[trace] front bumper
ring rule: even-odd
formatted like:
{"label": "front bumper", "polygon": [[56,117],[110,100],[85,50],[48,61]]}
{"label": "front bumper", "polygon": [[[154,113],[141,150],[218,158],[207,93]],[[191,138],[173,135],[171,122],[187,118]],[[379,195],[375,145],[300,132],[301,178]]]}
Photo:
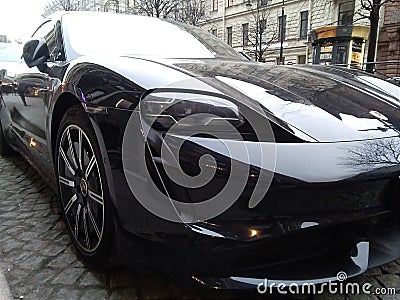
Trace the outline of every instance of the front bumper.
{"label": "front bumper", "polygon": [[[338,244],[329,251],[324,253],[299,260],[271,266],[261,266],[242,275],[242,272],[238,272],[239,276],[231,276],[222,278],[199,276],[193,276],[192,278],[203,285],[210,288],[235,289],[254,289],[260,287],[276,287],[282,284],[289,286],[293,284],[301,285],[306,284],[317,284],[332,281],[341,281],[361,274],[368,269],[382,265],[400,258],[400,232],[398,226],[393,228],[377,232],[369,237],[366,241],[358,241],[354,240],[353,244],[349,243]],[[316,254],[310,251],[309,255]],[[341,277],[344,273],[345,278]]]}
{"label": "front bumper", "polygon": [[[276,237],[267,235],[239,240],[240,232],[250,231],[249,223],[254,228],[271,228],[276,225],[289,226],[290,222],[269,224],[265,221],[252,222],[234,221],[216,224],[208,222],[188,225],[176,224],[175,232],[169,228],[163,232],[148,233],[145,239],[119,229],[118,243],[124,260],[129,264],[134,259],[185,281],[192,281],[208,288],[233,289],[254,289],[260,284],[297,283],[319,283],[335,280],[338,273],[345,272],[349,278],[361,274],[370,268],[378,266],[400,258],[400,224],[392,221],[388,212],[371,212],[354,216],[352,220],[336,217],[331,219],[330,225],[323,226],[317,225],[293,230],[298,221],[292,221],[292,232]],[[232,232],[239,232],[236,237]]]}

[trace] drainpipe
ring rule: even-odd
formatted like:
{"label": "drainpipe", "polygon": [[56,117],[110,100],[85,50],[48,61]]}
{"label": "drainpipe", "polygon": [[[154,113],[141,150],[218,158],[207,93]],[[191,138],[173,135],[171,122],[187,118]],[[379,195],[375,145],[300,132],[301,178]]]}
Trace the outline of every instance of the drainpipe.
{"label": "drainpipe", "polygon": [[226,31],[225,24],[225,12],[226,14],[225,9],[226,5],[225,1],[227,0],[223,0],[223,8],[222,21],[223,37],[223,41],[226,42],[225,37],[225,29]]}
{"label": "drainpipe", "polygon": [[280,47],[279,60],[279,64],[281,65],[285,64],[283,62],[283,41],[285,34],[283,29],[285,28],[286,30],[286,21],[284,25],[285,6],[285,2],[286,1],[282,0],[281,13],[281,18],[280,35]]}
{"label": "drainpipe", "polygon": [[[308,32],[311,32],[311,28],[312,22],[311,23],[312,15],[312,0],[309,0],[308,3],[308,13],[309,11],[308,20],[308,25],[307,23]],[[308,35],[307,35],[306,52],[306,64],[309,64],[309,46]]]}

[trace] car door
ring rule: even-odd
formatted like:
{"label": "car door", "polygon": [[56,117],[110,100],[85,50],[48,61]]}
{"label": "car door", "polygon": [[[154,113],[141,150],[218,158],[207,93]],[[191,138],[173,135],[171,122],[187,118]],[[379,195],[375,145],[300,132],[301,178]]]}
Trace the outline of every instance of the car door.
{"label": "car door", "polygon": [[11,124],[12,128],[23,148],[27,153],[35,158],[46,161],[50,164],[51,160],[46,135],[46,113],[49,101],[53,94],[55,85],[60,79],[53,75],[48,71],[53,69],[56,64],[64,60],[60,23],[49,20],[39,26],[33,35],[35,39],[42,38],[45,40],[49,50],[50,58],[45,64],[37,67],[29,68],[24,63],[24,68],[16,75],[14,80],[15,90],[13,97],[9,97],[6,101],[10,110]]}

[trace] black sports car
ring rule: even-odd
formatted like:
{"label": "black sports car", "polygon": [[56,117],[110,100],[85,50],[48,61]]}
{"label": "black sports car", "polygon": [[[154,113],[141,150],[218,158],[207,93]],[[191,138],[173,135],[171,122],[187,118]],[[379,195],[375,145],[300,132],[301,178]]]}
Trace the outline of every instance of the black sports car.
{"label": "black sports car", "polygon": [[146,17],[103,13],[65,12],[54,16],[42,24],[24,46],[23,59],[17,73],[7,69],[13,89],[2,89],[0,150],[3,155],[15,150],[22,154],[58,192],[69,234],[79,253],[89,265],[101,266],[106,262],[115,245],[126,262],[140,261],[178,275],[184,275],[206,286],[222,288],[253,288],[268,278],[270,282],[322,282],[334,279],[339,271],[351,276],[400,257],[399,213],[400,137],[400,89],[394,85],[358,71],[322,66],[273,66],[249,61],[214,36],[198,28],[170,21]]}

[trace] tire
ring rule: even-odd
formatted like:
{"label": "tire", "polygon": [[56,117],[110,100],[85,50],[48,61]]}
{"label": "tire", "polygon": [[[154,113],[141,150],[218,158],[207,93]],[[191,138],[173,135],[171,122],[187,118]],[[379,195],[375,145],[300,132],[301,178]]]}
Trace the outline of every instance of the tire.
{"label": "tire", "polygon": [[0,123],[0,155],[5,156],[9,156],[15,153],[15,152],[8,144],[5,139],[1,122]]}
{"label": "tire", "polygon": [[79,105],[71,108],[66,112],[61,122],[58,132],[56,143],[54,164],[56,170],[57,182],[62,214],[69,234],[77,250],[84,262],[94,267],[105,266],[109,260],[114,246],[115,236],[113,210],[102,158],[94,130],[86,114]]}

